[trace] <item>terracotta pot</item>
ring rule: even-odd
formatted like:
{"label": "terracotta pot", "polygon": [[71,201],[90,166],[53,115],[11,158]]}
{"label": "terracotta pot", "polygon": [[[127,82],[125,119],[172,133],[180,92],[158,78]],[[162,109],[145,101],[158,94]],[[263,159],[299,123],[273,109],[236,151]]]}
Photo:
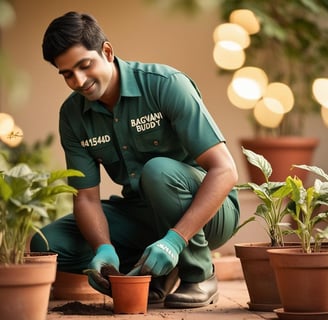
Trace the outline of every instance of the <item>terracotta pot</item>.
{"label": "terracotta pot", "polygon": [[272,247],[267,243],[243,243],[241,244],[235,244],[235,249],[236,255],[240,260],[244,276],[250,299],[248,303],[250,310],[263,311],[272,311],[277,308],[281,308],[281,303],[277,286],[276,284],[274,272],[270,264],[267,250]]}
{"label": "terracotta pot", "polygon": [[53,285],[52,296],[51,298],[55,300],[75,300],[82,301],[86,300],[93,301],[103,301],[104,295],[100,293],[94,289],[89,285],[87,276],[82,274],[76,274],[65,272],[57,271],[56,275],[56,279]]}
{"label": "terracotta pot", "polygon": [[32,263],[41,262],[57,262],[57,258],[58,254],[50,252],[25,252],[24,257],[24,261],[27,263],[29,263],[34,262]]}
{"label": "terracotta pot", "polygon": [[271,264],[274,270],[281,299],[284,313],[307,313],[305,314],[315,313],[318,315],[324,313],[328,319],[328,251],[308,254],[302,253],[300,249],[270,249],[268,252]]}
{"label": "terracotta pot", "polygon": [[111,276],[110,274],[109,279],[111,283],[112,293],[114,308],[114,313],[132,314],[143,313],[147,313],[147,309],[149,286],[151,277],[150,275],[144,276]]}
{"label": "terracotta pot", "polygon": [[243,273],[240,261],[237,257],[228,255],[229,256],[216,257],[212,257],[212,261],[215,268],[216,276],[216,278],[220,281],[242,280],[244,279]]}
{"label": "terracotta pot", "polygon": [[56,263],[54,262],[43,262],[29,263],[5,266],[1,265],[0,268],[0,315],[1,319],[7,319],[24,320],[28,319],[39,320],[44,320],[46,319],[51,286],[55,279],[56,267]]}
{"label": "terracotta pot", "polygon": [[[273,181],[285,181],[286,177],[290,175],[297,175],[301,180],[306,181],[306,177],[308,176],[308,172],[304,170],[294,168],[291,172],[290,168],[294,164],[304,164],[311,165],[314,152],[319,142],[318,138],[295,137],[289,136],[273,138],[275,137],[249,139],[243,139],[239,142],[242,146],[264,156],[271,164],[273,171],[270,180]],[[249,174],[250,181],[261,185],[264,181],[263,175],[258,168],[250,164],[245,157],[245,160]]]}

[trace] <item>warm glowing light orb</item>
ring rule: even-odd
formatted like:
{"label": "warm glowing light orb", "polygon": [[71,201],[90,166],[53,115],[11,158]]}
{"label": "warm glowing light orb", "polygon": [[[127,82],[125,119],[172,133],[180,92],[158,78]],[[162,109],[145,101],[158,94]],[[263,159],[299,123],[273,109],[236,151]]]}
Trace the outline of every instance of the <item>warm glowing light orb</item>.
{"label": "warm glowing light orb", "polygon": [[274,112],[269,108],[268,107],[263,100],[262,98],[255,106],[254,109],[253,113],[256,120],[260,124],[265,127],[271,128],[275,128],[278,127],[282,120],[284,115],[283,113],[278,113]]}
{"label": "warm glowing light orb", "polygon": [[[263,96],[264,101],[265,100],[274,100],[277,104],[275,108],[279,113],[285,113],[290,112],[294,105],[294,96],[292,91],[289,86],[283,83],[279,82],[274,82],[269,84],[268,85],[266,91]],[[278,103],[280,106],[278,107]]]}
{"label": "warm glowing light orb", "polygon": [[222,45],[221,42],[217,42],[214,48],[213,53],[213,58],[215,62],[220,68],[230,70],[234,70],[239,68],[244,64],[245,60],[245,51],[240,48],[239,47],[239,51],[237,47],[232,50],[227,48],[227,47]]}
{"label": "warm glowing light orb", "polygon": [[23,132],[21,128],[15,125],[12,131],[8,134],[0,136],[0,140],[7,145],[11,147],[15,147],[19,145],[22,142],[23,138]]}
{"label": "warm glowing light orb", "polygon": [[326,78],[319,78],[315,79],[312,85],[312,91],[315,98],[318,102],[318,103],[322,105],[323,107],[328,108],[328,79]]}
{"label": "warm glowing light orb", "polygon": [[255,105],[258,100],[259,99],[248,99],[238,95],[235,91],[231,83],[228,87],[227,91],[227,95],[230,102],[235,106],[241,109],[250,109],[254,108]]}
{"label": "warm glowing light orb", "polygon": [[232,85],[234,91],[241,97],[247,99],[253,100],[257,100],[261,98],[266,90],[268,82],[268,78],[266,74],[262,69],[254,67],[245,67],[236,71],[233,76]]}
{"label": "warm glowing light orb", "polygon": [[243,49],[247,48],[250,44],[250,38],[248,32],[241,26],[237,24],[231,23],[224,23],[217,26],[214,31],[213,34],[214,43],[216,43],[220,41],[231,41],[236,43],[240,45],[242,49]]}
{"label": "warm glowing light orb", "polygon": [[250,34],[256,34],[260,29],[260,24],[258,19],[252,11],[247,9],[239,9],[231,12],[229,19],[230,22],[233,23],[237,24],[241,26]]}
{"label": "warm glowing light orb", "polygon": [[13,117],[6,113],[0,113],[0,136],[8,134],[13,130],[14,126],[14,121]]}

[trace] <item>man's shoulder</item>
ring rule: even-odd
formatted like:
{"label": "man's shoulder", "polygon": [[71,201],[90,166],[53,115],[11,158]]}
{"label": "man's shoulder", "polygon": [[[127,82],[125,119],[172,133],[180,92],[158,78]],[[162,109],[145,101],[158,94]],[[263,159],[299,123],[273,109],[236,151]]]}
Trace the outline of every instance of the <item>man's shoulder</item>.
{"label": "man's shoulder", "polygon": [[84,102],[84,97],[80,94],[77,92],[74,91],[65,99],[64,104],[67,103],[79,103]]}
{"label": "man's shoulder", "polygon": [[157,63],[149,63],[137,61],[126,61],[127,65],[133,70],[135,74],[148,75],[167,76],[171,76],[171,75],[176,73],[180,73],[180,71],[173,67],[165,64]]}
{"label": "man's shoulder", "polygon": [[72,92],[64,101],[61,107],[61,110],[66,110],[64,109],[70,108],[71,111],[72,109],[73,108],[82,108],[80,107],[84,105],[84,97],[76,92]]}

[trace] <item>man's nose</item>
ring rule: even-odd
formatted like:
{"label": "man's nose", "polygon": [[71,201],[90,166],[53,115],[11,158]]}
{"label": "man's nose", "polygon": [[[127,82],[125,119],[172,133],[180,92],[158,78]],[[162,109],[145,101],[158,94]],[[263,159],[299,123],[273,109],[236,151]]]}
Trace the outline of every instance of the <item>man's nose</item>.
{"label": "man's nose", "polygon": [[75,83],[76,87],[83,87],[84,84],[87,78],[85,74],[83,73],[85,72],[76,72],[75,75]]}

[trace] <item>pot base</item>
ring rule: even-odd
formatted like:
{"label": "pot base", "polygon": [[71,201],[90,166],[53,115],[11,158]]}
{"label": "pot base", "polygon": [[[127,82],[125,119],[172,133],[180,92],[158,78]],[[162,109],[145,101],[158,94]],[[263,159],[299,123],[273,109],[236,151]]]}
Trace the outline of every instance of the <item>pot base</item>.
{"label": "pot base", "polygon": [[286,320],[328,320],[328,312],[312,312],[308,313],[298,312],[300,313],[294,312],[285,312],[283,308],[278,308],[280,309],[275,309],[274,311],[277,315],[279,319]]}
{"label": "pot base", "polygon": [[272,312],[272,310],[277,309],[281,307],[281,304],[263,304],[248,302],[249,310],[253,311],[257,311]]}

